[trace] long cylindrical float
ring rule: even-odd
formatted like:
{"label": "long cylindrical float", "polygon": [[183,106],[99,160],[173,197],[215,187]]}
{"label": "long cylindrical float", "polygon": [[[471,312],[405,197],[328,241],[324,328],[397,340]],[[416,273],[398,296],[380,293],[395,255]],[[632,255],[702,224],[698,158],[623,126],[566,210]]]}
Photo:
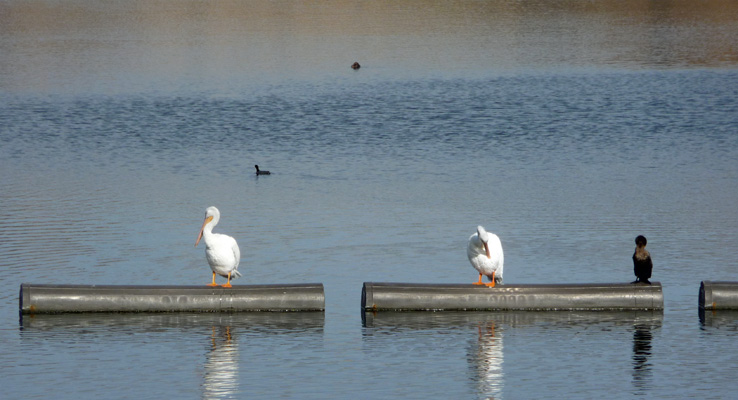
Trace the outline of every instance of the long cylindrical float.
{"label": "long cylindrical float", "polygon": [[395,311],[448,310],[631,310],[663,310],[663,294],[661,284],[655,281],[651,285],[641,284],[618,283],[602,284],[512,284],[498,285],[493,288],[468,284],[422,284],[400,283],[379,283],[365,282],[362,291],[362,309],[368,311],[391,310]]}
{"label": "long cylindrical float", "polygon": [[250,311],[323,311],[325,307],[324,289],[322,284],[237,285],[230,288],[199,286],[130,286],[108,285],[64,285],[30,284],[25,283],[21,285],[19,306],[21,314],[74,313],[85,312],[227,312]]}
{"label": "long cylindrical float", "polygon": [[738,282],[732,281],[702,281],[700,286],[699,297],[699,308],[707,310],[738,310]]}

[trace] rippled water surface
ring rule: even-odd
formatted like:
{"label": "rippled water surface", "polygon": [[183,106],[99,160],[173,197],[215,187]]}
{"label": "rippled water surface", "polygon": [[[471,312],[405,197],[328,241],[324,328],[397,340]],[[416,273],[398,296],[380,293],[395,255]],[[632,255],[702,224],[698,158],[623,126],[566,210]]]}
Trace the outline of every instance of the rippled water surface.
{"label": "rippled water surface", "polygon": [[[167,1],[125,2],[0,1],[0,271],[0,385],[4,398],[621,398],[730,398],[736,392],[738,315],[722,312],[698,316],[697,296],[701,280],[738,280],[735,255],[738,250],[738,3],[731,1],[450,1],[446,2],[270,1],[238,2]],[[505,283],[625,282],[632,280],[633,238],[643,233],[655,262],[654,279],[664,286],[665,311],[654,313],[380,313],[362,318],[359,308],[363,281],[462,283],[478,278],[465,256],[466,240],[479,223],[500,236],[505,250]],[[20,283],[205,285],[212,278],[201,247],[193,247],[206,207],[215,204],[223,216],[216,230],[236,237],[242,252],[240,284],[323,282],[326,294],[326,313],[274,314],[60,315],[17,318]],[[254,177],[254,163],[272,171],[271,176]]]}

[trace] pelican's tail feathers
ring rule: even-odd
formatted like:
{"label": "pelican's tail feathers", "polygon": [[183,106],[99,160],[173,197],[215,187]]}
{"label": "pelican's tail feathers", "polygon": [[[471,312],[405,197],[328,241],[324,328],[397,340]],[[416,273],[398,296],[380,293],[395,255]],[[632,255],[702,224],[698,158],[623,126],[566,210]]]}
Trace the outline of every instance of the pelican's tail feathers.
{"label": "pelican's tail feathers", "polygon": [[231,274],[231,279],[234,279],[242,276],[242,274],[236,269],[237,270],[233,270],[233,272]]}

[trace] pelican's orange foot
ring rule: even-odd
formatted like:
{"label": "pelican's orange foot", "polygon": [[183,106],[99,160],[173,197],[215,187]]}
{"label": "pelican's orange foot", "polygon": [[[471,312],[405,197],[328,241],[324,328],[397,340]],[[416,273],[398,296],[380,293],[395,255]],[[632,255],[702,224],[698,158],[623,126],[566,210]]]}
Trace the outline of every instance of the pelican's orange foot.
{"label": "pelican's orange foot", "polygon": [[223,287],[230,288],[233,286],[229,283],[228,283],[221,285]]}
{"label": "pelican's orange foot", "polygon": [[484,285],[484,283],[482,282],[474,282],[471,284],[476,285]]}
{"label": "pelican's orange foot", "polygon": [[484,285],[491,288],[495,287],[495,283],[494,281],[486,284],[484,284]]}
{"label": "pelican's orange foot", "polygon": [[212,277],[212,282],[206,286],[214,287],[219,285],[216,284],[216,274],[213,270]]}

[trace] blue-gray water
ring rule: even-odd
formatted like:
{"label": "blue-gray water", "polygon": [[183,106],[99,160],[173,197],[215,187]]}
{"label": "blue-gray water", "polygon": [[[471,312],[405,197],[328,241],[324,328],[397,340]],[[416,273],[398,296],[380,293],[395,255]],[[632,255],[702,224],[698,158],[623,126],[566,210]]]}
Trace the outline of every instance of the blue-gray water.
{"label": "blue-gray water", "polygon": [[[0,386],[3,398],[631,398],[730,398],[738,388],[738,315],[722,312],[698,318],[697,297],[700,280],[738,280],[738,53],[738,5],[731,1],[581,1],[317,2],[85,1],[49,2],[32,0],[0,2],[0,343]],[[631,282],[633,239],[643,233],[655,262],[654,279],[664,285],[664,313],[378,313],[363,324],[359,308],[362,281],[449,283],[473,282],[478,277],[466,259],[466,240],[479,223],[500,236],[504,247],[506,283]],[[216,230],[236,237],[242,252],[240,284],[322,282],[326,292],[326,313],[296,314],[63,315],[18,319],[19,283],[206,285],[211,278],[202,247],[193,247],[207,205],[218,206],[223,216]],[[273,173],[256,179],[254,163]]]}

